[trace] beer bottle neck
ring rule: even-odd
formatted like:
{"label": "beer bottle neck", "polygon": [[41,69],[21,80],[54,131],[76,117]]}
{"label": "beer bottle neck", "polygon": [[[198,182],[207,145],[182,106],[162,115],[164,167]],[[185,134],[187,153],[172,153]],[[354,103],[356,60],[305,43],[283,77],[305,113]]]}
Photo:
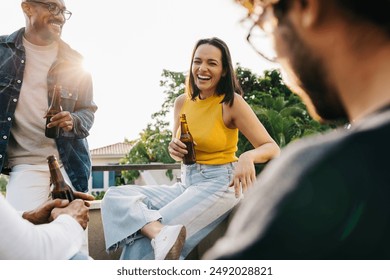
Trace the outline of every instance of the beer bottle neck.
{"label": "beer bottle neck", "polygon": [[60,87],[55,87],[54,90],[53,96],[51,104],[49,108],[49,111],[54,111],[58,112],[62,111],[61,104],[60,105],[61,95],[61,91]]}
{"label": "beer bottle neck", "polygon": [[188,131],[188,126],[186,122],[181,122],[181,132],[182,134],[186,134],[190,131]]}
{"label": "beer bottle neck", "polygon": [[53,184],[55,185],[60,184],[64,184],[65,182],[58,163],[59,162],[49,163],[49,168],[52,181]]}
{"label": "beer bottle neck", "polygon": [[52,155],[47,157],[49,169],[51,177],[52,182],[54,185],[59,184],[64,184],[65,181],[61,172],[59,164],[55,156]]}

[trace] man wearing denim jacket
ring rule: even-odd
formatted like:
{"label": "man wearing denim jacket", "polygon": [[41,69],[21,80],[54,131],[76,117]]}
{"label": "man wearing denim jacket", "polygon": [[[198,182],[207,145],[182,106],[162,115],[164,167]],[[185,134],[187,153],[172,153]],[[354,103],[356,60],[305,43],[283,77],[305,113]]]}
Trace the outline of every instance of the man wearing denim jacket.
{"label": "man wearing denim jacket", "polygon": [[[49,193],[49,172],[46,161],[46,157],[51,154],[56,155],[63,167],[64,177],[68,178],[74,189],[84,192],[88,191],[88,181],[91,171],[91,163],[88,145],[86,138],[93,124],[95,111],[97,107],[93,101],[92,77],[82,69],[82,56],[60,39],[63,25],[72,14],[66,8],[63,0],[40,1],[24,0],[21,5],[26,19],[26,27],[19,30],[8,36],[0,36],[0,170],[11,170],[7,192],[7,200],[18,210],[24,211],[33,209],[47,200]],[[50,126],[60,126],[60,136],[55,139],[49,139],[44,135],[46,123],[44,117],[46,111],[51,100],[54,86],[61,86],[61,103],[63,111],[52,117]]]}

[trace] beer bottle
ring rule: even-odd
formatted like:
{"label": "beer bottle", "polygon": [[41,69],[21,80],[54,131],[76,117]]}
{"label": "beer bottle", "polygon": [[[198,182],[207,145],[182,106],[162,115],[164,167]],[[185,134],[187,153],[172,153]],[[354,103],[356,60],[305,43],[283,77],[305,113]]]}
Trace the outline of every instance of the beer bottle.
{"label": "beer bottle", "polygon": [[196,162],[196,158],[193,138],[189,130],[185,114],[181,114],[180,118],[181,128],[180,141],[181,141],[186,144],[187,149],[188,153],[184,155],[183,159],[183,163],[187,165],[193,164]]}
{"label": "beer bottle", "polygon": [[61,87],[59,86],[54,86],[53,94],[52,98],[51,103],[45,116],[46,120],[45,136],[49,138],[58,138],[60,129],[59,126],[56,126],[49,128],[47,126],[50,122],[51,117],[62,111],[62,108],[60,103],[61,99]]}
{"label": "beer bottle", "polygon": [[73,192],[71,188],[65,181],[61,172],[59,164],[55,156],[51,155],[47,157],[47,158],[49,169],[50,170],[51,182],[53,186],[51,193],[52,198],[54,199],[58,198],[62,199],[66,199],[70,201],[74,201],[74,196]]}

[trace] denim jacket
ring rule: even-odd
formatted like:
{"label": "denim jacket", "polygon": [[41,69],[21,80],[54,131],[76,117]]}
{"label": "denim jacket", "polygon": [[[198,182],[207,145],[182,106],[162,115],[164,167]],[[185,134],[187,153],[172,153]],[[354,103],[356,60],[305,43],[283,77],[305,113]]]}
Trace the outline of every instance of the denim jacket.
{"label": "denim jacket", "polygon": [[[60,39],[58,54],[56,60],[50,68],[47,79],[48,86],[48,90],[51,94],[54,85],[62,85],[61,100],[61,104],[64,111],[69,111],[73,117],[74,123],[74,129],[70,132],[61,131],[60,137],[55,139],[60,158],[69,177],[76,190],[86,192],[88,189],[88,182],[91,172],[91,162],[88,144],[86,139],[93,124],[94,120],[94,114],[97,109],[97,107],[93,101],[93,96],[92,79],[89,73],[82,70],[82,56],[68,45]],[[23,41],[24,28],[21,29],[8,36],[0,36],[0,170],[4,171],[7,167],[7,148],[15,111],[18,101],[23,79],[26,57]],[[51,100],[50,94],[48,94],[48,105]]]}

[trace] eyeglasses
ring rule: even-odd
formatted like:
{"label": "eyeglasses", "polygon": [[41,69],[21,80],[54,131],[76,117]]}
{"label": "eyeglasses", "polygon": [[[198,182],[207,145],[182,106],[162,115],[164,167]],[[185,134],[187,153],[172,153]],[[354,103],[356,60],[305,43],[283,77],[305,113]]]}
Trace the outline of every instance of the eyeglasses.
{"label": "eyeglasses", "polygon": [[271,35],[275,29],[277,25],[277,20],[273,14],[272,5],[273,5],[279,2],[279,0],[235,0],[247,9],[248,13],[247,17],[240,21],[245,24],[249,22],[249,30],[248,34],[246,38],[251,47],[255,50],[254,51],[267,60],[274,63],[278,60],[273,45],[273,40]]}
{"label": "eyeglasses", "polygon": [[26,2],[39,4],[42,5],[46,6],[46,7],[51,14],[55,16],[59,15],[61,13],[64,17],[67,21],[68,20],[71,18],[72,14],[71,12],[65,9],[61,9],[58,5],[52,2],[44,2],[32,0],[27,0]]}

